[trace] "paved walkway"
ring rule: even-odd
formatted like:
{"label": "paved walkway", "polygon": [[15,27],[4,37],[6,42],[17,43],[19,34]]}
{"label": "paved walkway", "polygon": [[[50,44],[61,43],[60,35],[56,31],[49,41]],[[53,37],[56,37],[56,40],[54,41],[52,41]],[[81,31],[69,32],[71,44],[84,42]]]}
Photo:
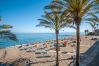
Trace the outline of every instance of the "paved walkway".
{"label": "paved walkway", "polygon": [[[88,64],[88,66],[98,66],[99,64],[99,51],[98,53],[91,63]],[[98,50],[99,50],[99,49],[98,48]]]}
{"label": "paved walkway", "polygon": [[[97,66],[98,63],[99,66],[99,56],[98,58],[99,54],[99,41],[98,41],[90,48],[89,49],[85,54],[84,52],[85,57],[84,55],[83,60],[81,60],[81,62],[80,66]],[[96,65],[94,65],[95,63]],[[84,58],[85,58],[85,59],[84,60]],[[95,60],[95,61],[94,62],[94,60]]]}

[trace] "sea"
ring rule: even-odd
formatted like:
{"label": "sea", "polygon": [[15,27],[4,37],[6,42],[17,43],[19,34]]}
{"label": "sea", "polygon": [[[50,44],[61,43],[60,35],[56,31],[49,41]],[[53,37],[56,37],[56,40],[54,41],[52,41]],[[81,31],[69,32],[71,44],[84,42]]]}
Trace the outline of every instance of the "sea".
{"label": "sea", "polygon": [[[14,41],[6,39],[1,39],[0,37],[0,48],[4,48],[12,46],[20,45],[25,44],[32,44],[36,42],[43,42],[49,40],[55,40],[55,33],[15,33],[18,39],[18,41]],[[65,39],[70,37],[76,34],[73,32],[69,32],[67,33],[60,33],[59,35],[59,39]],[[82,36],[84,33],[81,33]]]}

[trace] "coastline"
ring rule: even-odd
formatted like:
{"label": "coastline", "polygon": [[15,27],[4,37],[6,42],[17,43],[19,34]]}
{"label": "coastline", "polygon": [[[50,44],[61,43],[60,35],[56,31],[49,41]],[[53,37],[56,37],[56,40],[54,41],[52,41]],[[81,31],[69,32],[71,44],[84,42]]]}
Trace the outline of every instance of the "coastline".
{"label": "coastline", "polygon": [[[17,34],[16,34],[19,41],[14,42],[16,41],[10,41],[4,40],[4,41],[0,39],[1,40],[0,43],[1,41],[0,46],[1,48],[5,48],[11,46],[19,45],[24,44],[31,44],[39,42],[45,42],[51,40],[55,40],[55,34],[53,33],[49,34],[51,33],[36,33],[38,34],[34,33],[33,34],[31,33],[32,34],[28,33],[23,34],[25,33],[23,33],[19,34],[21,33]],[[68,35],[65,35],[65,32],[64,34],[60,34],[59,39],[64,39],[69,37],[73,35],[66,36]]]}
{"label": "coastline", "polygon": [[[8,63],[11,63],[15,61],[16,59],[17,57],[17,59],[21,57],[24,58],[28,58],[29,59],[34,63],[36,63],[31,65],[35,66],[33,65],[37,65],[41,66],[40,64],[44,64],[41,62],[46,62],[47,60],[47,63],[43,65],[44,66],[44,65],[49,66],[48,64],[49,62],[50,66],[51,66],[55,63],[55,58],[56,54],[55,50],[54,45],[49,43],[49,41],[46,41],[48,42],[44,42],[47,44],[42,43],[44,44],[40,43],[29,45],[16,46],[14,47],[6,48],[8,54],[7,54],[5,58],[7,61],[11,61]],[[61,66],[63,66],[67,64],[68,65],[72,62],[74,61],[71,57],[75,55],[75,50],[74,45],[77,43],[71,43],[76,39],[68,39],[68,44],[66,46],[62,47],[60,47],[60,51],[59,51]],[[81,46],[80,51],[81,53],[85,53],[94,43],[96,41],[91,41],[92,36],[91,38],[90,36],[86,38],[85,36],[81,36],[81,43],[80,48]],[[13,54],[10,56],[11,53],[15,53]],[[1,54],[0,55],[1,55],[2,55],[2,51]],[[10,60],[13,59],[12,61]],[[61,61],[64,60],[66,61]],[[64,39],[63,41],[65,41]],[[0,57],[3,57],[1,56]],[[68,59],[70,60],[67,60]]]}

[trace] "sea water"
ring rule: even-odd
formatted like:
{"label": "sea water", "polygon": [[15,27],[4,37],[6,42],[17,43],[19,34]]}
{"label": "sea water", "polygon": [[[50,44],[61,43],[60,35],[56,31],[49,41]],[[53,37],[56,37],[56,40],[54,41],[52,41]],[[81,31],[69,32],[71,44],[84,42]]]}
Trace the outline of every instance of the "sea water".
{"label": "sea water", "polygon": [[[2,39],[0,39],[0,48],[3,48],[12,46],[24,44],[28,44],[38,42],[43,42],[49,40],[55,40],[55,34],[53,33],[16,33],[16,35],[18,39],[18,41],[14,41]],[[75,35],[75,33],[60,33],[59,35],[59,39],[62,39],[67,38],[73,35]]]}

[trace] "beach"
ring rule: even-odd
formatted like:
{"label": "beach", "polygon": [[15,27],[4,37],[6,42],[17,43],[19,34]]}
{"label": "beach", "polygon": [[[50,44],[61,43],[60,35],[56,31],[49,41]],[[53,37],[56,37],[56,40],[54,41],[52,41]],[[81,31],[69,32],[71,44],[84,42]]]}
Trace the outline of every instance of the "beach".
{"label": "beach", "polygon": [[[55,34],[53,33],[16,33],[16,35],[18,39],[18,41],[5,40],[1,38],[0,41],[0,48],[5,48],[10,46],[14,46],[24,44],[32,44],[38,42],[44,42],[48,40],[55,40]],[[76,33],[73,32],[69,32],[65,33],[60,33],[59,35],[59,39],[62,39],[70,37]]]}
{"label": "beach", "polygon": [[[28,64],[28,63],[32,65],[30,66],[54,66],[55,64],[56,57],[56,53],[55,48],[53,44],[56,43],[55,40],[49,40],[51,41],[47,41],[43,43],[42,42],[38,42],[34,44],[26,45],[27,44],[23,45],[19,45],[11,47],[6,48],[4,49],[0,49],[0,62],[4,64],[5,63],[10,64],[14,62],[16,62],[16,60],[20,60],[18,59],[23,58],[28,59],[28,61],[30,62],[26,63],[25,60],[20,63],[18,62],[19,65],[15,65],[18,66],[25,66],[24,64]],[[70,66],[68,65],[72,66],[73,65],[75,61],[75,57],[76,53],[75,54],[76,48],[76,39],[77,38],[73,37],[69,39],[59,40],[60,46],[59,56],[59,60],[60,66]],[[84,36],[81,36],[80,39],[81,39],[80,42],[81,43],[80,46],[80,54],[84,54],[95,42],[95,40],[91,40],[93,36],[86,36],[88,37]],[[66,44],[64,45],[63,45],[65,41]],[[66,42],[67,40],[67,43]]]}

